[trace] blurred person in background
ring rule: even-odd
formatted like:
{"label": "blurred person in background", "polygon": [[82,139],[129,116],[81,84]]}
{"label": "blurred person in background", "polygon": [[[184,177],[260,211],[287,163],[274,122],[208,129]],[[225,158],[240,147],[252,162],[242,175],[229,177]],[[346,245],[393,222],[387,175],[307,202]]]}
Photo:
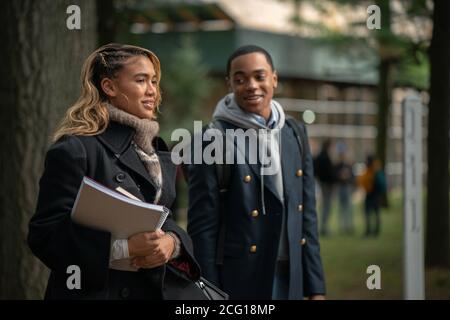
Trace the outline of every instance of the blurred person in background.
{"label": "blurred person in background", "polygon": [[344,142],[340,141],[336,145],[338,160],[335,167],[335,175],[336,179],[339,208],[338,214],[340,231],[344,233],[350,234],[354,233],[352,200],[352,193],[355,179],[352,168],[352,164],[349,159],[348,148]]}
{"label": "blurred person in background", "polygon": [[381,167],[381,163],[374,155],[369,155],[366,160],[366,170],[358,179],[358,183],[365,191],[364,209],[365,223],[365,236],[368,237],[373,236],[375,237],[379,235],[381,227],[380,207],[381,207],[383,199],[383,195],[386,194],[387,186],[385,174]]}
{"label": "blurred person in background", "polygon": [[319,153],[314,160],[314,171],[317,178],[319,182],[322,198],[320,221],[319,228],[320,226],[320,233],[323,237],[329,235],[329,226],[328,226],[331,209],[332,200],[333,196],[333,188],[336,181],[335,176],[335,172],[330,153],[332,145],[332,141],[329,139],[323,140],[323,142]]}

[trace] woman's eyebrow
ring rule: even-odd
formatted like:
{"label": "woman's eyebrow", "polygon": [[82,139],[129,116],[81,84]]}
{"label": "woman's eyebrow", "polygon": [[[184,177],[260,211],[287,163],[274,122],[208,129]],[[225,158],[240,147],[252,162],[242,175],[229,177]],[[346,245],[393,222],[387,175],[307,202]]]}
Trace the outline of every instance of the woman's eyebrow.
{"label": "woman's eyebrow", "polygon": [[149,74],[148,73],[138,72],[140,73],[137,73],[133,76],[135,77],[144,76],[145,77],[149,77]]}
{"label": "woman's eyebrow", "polygon": [[156,74],[151,74],[143,72],[138,72],[140,73],[136,73],[134,76],[134,77],[138,77],[142,76],[148,78],[155,78],[157,77]]}

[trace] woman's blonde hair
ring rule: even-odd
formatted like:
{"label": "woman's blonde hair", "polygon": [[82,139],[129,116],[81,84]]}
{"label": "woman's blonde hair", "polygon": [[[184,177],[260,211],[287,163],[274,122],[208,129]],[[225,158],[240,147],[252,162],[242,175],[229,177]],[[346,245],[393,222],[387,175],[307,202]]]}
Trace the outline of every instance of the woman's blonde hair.
{"label": "woman's blonde hair", "polygon": [[101,87],[101,82],[103,78],[114,78],[117,72],[121,70],[129,58],[141,55],[149,58],[153,65],[157,79],[157,88],[155,105],[157,109],[161,102],[161,94],[159,84],[161,76],[160,64],[159,60],[155,54],[149,50],[137,46],[117,44],[112,43],[102,46],[89,55],[82,68],[81,75],[82,87],[81,94],[77,101],[67,111],[64,117],[54,133],[53,142],[65,135],[94,135],[103,132],[106,128],[109,121],[109,117],[107,109],[105,105],[107,98]]}

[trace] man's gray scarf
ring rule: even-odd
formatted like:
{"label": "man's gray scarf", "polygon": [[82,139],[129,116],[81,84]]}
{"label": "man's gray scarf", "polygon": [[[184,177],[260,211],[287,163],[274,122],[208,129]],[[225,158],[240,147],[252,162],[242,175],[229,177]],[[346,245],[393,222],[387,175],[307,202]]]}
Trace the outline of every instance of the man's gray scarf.
{"label": "man's gray scarf", "polygon": [[[283,199],[283,187],[281,161],[281,146],[280,139],[281,130],[285,123],[285,114],[280,104],[274,100],[271,100],[271,109],[279,114],[278,120],[273,129],[266,128],[268,127],[262,124],[256,119],[254,114],[245,111],[238,106],[234,98],[234,94],[230,93],[218,102],[213,117],[214,119],[223,120],[232,123],[240,128],[261,130],[267,134],[261,134],[258,131],[258,140],[264,140],[261,145],[264,145],[268,150],[275,167],[277,169],[274,175],[276,188],[280,198]],[[264,184],[264,168],[261,168],[262,180]],[[264,198],[263,200],[263,214],[265,212]],[[261,154],[266,154],[266,151]],[[236,146],[239,148],[242,146]],[[262,162],[264,159],[260,159]]]}

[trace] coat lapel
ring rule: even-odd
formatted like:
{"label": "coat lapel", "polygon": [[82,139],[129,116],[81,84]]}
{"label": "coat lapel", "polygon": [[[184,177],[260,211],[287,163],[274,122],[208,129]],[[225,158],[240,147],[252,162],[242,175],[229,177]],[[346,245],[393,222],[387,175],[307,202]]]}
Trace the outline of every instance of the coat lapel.
{"label": "coat lapel", "polygon": [[[264,179],[264,187],[270,191],[280,202],[283,202],[281,195],[277,191],[275,183],[276,183],[274,177],[267,175],[262,180],[261,174],[261,165],[258,160],[256,164],[250,164],[249,153],[250,148],[248,139],[245,139],[246,143],[244,148],[245,148],[244,152],[245,160],[246,161],[245,165],[249,167],[252,172],[259,180],[261,184]],[[232,129],[236,130],[238,127],[228,122],[224,121],[224,129]],[[236,152],[242,152],[242,148],[238,148],[236,140],[233,141]],[[281,160],[281,168],[284,168],[284,164]],[[282,134],[286,126],[284,126],[282,130]],[[280,159],[283,160],[282,154]],[[237,155],[235,153],[235,161]],[[282,135],[282,141],[284,137]],[[284,178],[284,172],[283,175]]]}
{"label": "coat lapel", "polygon": [[148,182],[156,189],[156,187],[145,167],[143,163],[131,145],[129,147],[118,159],[121,163],[138,174]]}
{"label": "coat lapel", "polygon": [[[280,194],[278,193],[276,188],[274,176],[272,175],[265,175],[263,179],[261,173],[261,165],[259,160],[258,158],[258,163],[254,164],[250,164],[249,153],[249,151],[250,147],[247,140],[246,138],[245,151],[245,155],[246,163],[250,168],[254,175],[259,179],[260,183],[264,182],[264,187],[266,188],[281,202],[283,201]],[[237,146],[236,141],[235,144],[237,150]],[[257,152],[259,152],[259,149],[257,149]],[[242,151],[237,151],[240,152]]]}
{"label": "coat lapel", "polygon": [[[291,191],[298,192],[298,190],[293,190],[290,188],[292,179],[295,176],[296,170],[300,169],[301,157],[297,141],[294,134],[287,124],[285,124],[281,131],[282,138],[281,157],[281,166],[286,170],[282,170],[283,180],[283,188],[286,201],[289,197]],[[289,156],[283,156],[283,153],[288,154],[282,151],[285,150],[290,150]]]}
{"label": "coat lapel", "polygon": [[176,191],[175,187],[176,181],[176,165],[172,162],[171,157],[171,153],[167,151],[161,151],[157,152],[159,159],[161,168],[162,176],[162,188],[161,197],[159,201],[159,204],[163,205],[170,208],[171,207],[176,196]]}
{"label": "coat lapel", "polygon": [[124,165],[139,175],[154,187],[155,187],[153,182],[139,157],[131,145],[131,141],[133,138],[135,132],[133,128],[111,121],[107,129],[103,133],[98,136],[98,138],[108,149],[112,151],[117,159]]}

